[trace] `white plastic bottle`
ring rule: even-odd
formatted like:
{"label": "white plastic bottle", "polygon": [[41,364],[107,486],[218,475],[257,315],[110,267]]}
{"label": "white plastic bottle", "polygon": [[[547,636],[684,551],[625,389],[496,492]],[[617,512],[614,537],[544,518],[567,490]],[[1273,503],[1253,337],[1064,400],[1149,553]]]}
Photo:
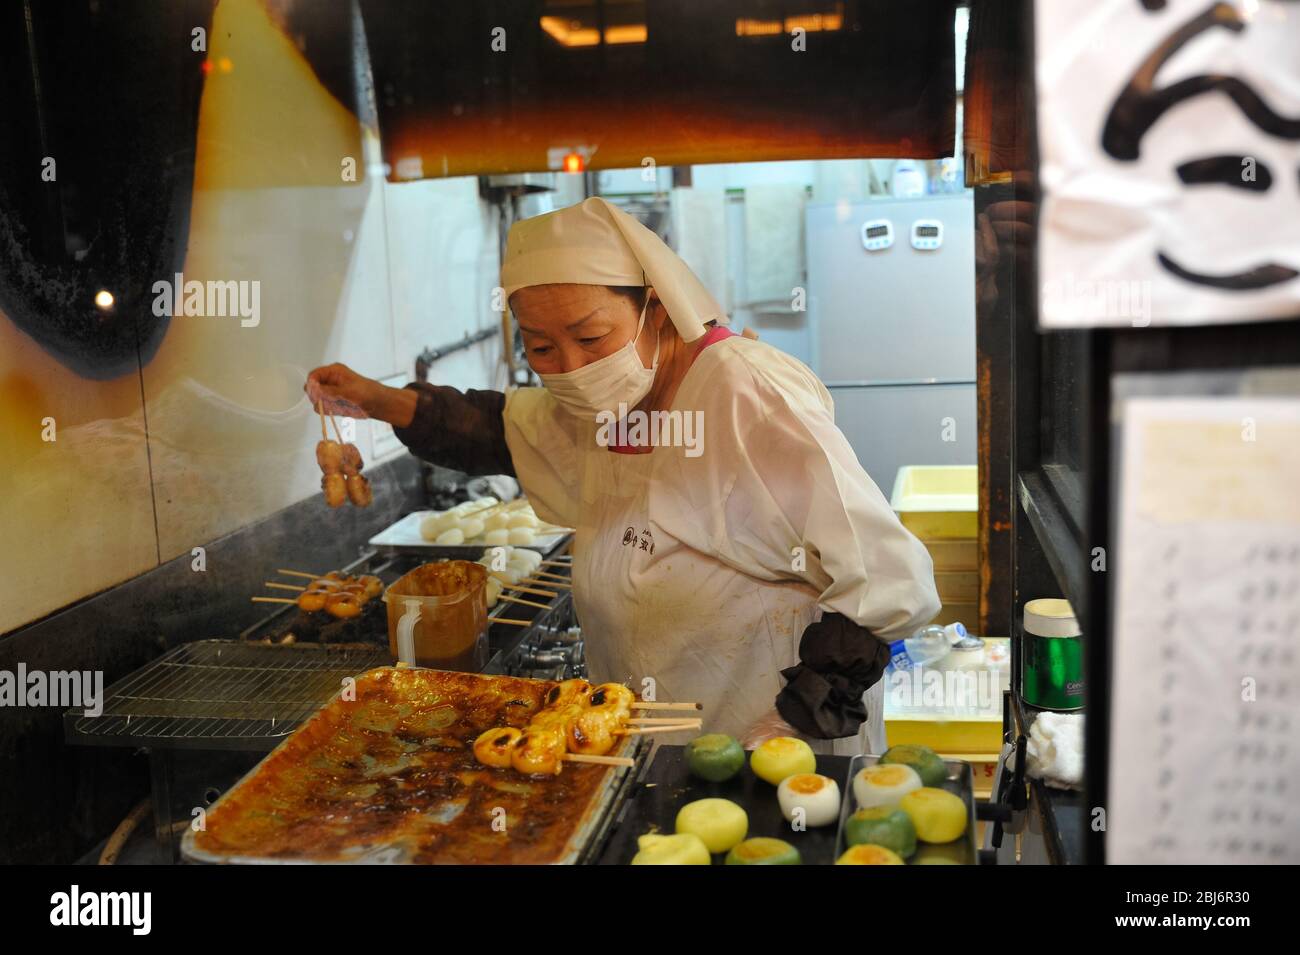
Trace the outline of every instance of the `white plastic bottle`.
{"label": "white plastic bottle", "polygon": [[925,627],[912,636],[894,642],[890,645],[891,655],[890,666],[896,670],[908,670],[918,666],[930,666],[942,660],[948,653],[953,644],[967,637],[966,628],[959,621],[946,626],[932,625]]}

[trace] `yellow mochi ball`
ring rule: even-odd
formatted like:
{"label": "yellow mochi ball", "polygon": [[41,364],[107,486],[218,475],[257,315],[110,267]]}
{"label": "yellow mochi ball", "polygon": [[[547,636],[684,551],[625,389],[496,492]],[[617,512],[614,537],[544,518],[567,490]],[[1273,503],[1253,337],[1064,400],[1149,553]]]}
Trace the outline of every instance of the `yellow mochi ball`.
{"label": "yellow mochi ball", "polygon": [[968,821],[967,806],[961,798],[945,790],[931,787],[922,787],[903,796],[899,803],[899,808],[910,817],[916,830],[918,839],[928,843],[945,843],[953,841],[965,833]]}

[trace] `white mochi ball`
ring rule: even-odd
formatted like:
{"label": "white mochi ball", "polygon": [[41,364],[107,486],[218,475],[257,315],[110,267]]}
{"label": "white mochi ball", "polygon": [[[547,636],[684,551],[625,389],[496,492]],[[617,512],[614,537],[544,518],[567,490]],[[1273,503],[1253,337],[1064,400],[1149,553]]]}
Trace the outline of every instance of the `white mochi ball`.
{"label": "white mochi ball", "polygon": [[513,528],[509,531],[509,543],[518,546],[527,546],[535,543],[535,535],[532,528],[520,526]]}

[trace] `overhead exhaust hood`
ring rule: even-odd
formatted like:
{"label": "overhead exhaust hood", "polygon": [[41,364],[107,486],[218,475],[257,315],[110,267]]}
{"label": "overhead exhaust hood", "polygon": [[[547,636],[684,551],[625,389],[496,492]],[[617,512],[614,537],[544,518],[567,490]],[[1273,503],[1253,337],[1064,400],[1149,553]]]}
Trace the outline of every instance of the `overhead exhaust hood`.
{"label": "overhead exhaust hood", "polygon": [[425,0],[359,0],[370,58],[383,152],[392,180],[468,175],[605,169],[729,161],[866,157],[938,158],[952,154],[955,121],[954,2],[900,3],[895,0],[708,0],[488,0],[430,3]]}

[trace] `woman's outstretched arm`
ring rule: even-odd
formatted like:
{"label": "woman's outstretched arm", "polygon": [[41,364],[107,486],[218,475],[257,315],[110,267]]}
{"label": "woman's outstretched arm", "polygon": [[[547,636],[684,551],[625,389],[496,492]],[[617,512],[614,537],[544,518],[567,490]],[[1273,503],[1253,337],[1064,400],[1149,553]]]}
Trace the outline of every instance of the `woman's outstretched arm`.
{"label": "woman's outstretched arm", "polygon": [[393,424],[395,434],[413,454],[433,463],[470,474],[515,474],[504,436],[503,412],[506,398],[501,392],[472,390],[462,392],[454,388],[416,382],[404,388],[391,388],[337,363],[312,370],[306,388],[310,397],[323,399],[327,413],[333,407],[346,414],[350,405],[366,416]]}

